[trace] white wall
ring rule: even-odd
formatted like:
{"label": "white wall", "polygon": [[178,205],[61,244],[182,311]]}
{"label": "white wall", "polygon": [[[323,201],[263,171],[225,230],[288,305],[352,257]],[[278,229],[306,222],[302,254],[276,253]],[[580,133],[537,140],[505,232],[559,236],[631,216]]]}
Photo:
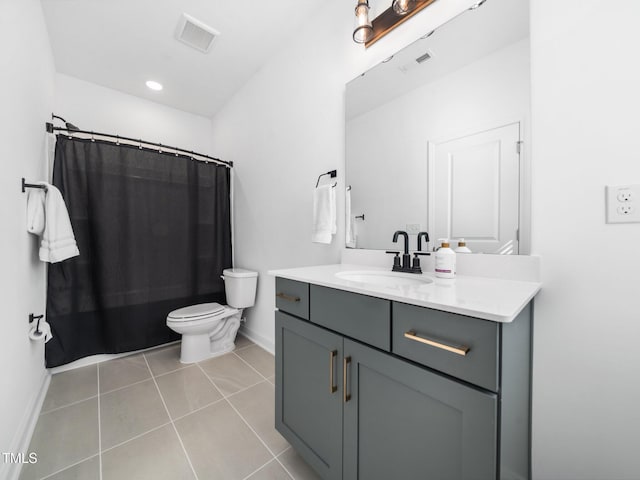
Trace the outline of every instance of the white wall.
{"label": "white wall", "polygon": [[[366,213],[366,222],[357,221],[358,248],[382,248],[397,250],[402,245],[392,243],[391,233],[397,230],[405,230],[408,224],[421,224],[421,230],[429,230],[435,241],[435,237],[428,227],[427,163],[428,155],[428,142],[441,142],[516,122],[521,122],[521,129],[529,125],[530,86],[529,51],[529,40],[521,40],[438,79],[348,121],[346,128],[347,133],[348,183],[352,185],[352,208],[355,215]],[[526,136],[522,138],[528,146],[530,139]],[[415,245],[417,241],[413,237],[410,245]]]}
{"label": "white wall", "polygon": [[[36,0],[3,0],[0,4],[0,130],[2,149],[2,172],[0,180],[0,296],[3,313],[0,322],[0,452],[17,452],[23,445],[25,430],[29,430],[32,410],[45,378],[43,344],[34,344],[27,338],[29,313],[43,314],[44,310],[45,267],[37,258],[36,239],[26,232],[26,195],[21,192],[21,177],[34,181],[43,179],[45,174],[44,149],[45,123],[52,109],[54,74],[53,60],[40,2]],[[0,478],[8,478],[13,467],[0,459]]]}
{"label": "white wall", "polygon": [[637,354],[640,325],[640,224],[608,225],[604,222],[604,184],[640,183],[640,163],[637,152],[640,72],[636,54],[640,41],[640,2],[633,0],[606,1],[602,0],[532,1],[531,40],[532,44],[533,196],[533,252],[542,256],[544,287],[535,304],[535,318],[533,406],[533,471],[536,479],[637,479],[640,475],[640,361]]}
{"label": "white wall", "polygon": [[[640,425],[640,362],[634,357],[640,325],[640,260],[640,225],[604,225],[604,183],[640,182],[640,164],[634,156],[637,125],[634,116],[640,105],[640,73],[634,60],[640,34],[636,27],[640,6],[635,0],[537,1],[532,2],[533,252],[543,256],[544,288],[535,304],[533,419],[533,459],[534,479],[636,479],[640,468],[637,433]],[[343,84],[472,2],[437,2],[367,51],[350,43],[352,3],[333,0],[317,15],[320,22],[271,62],[243,88],[214,119],[214,143],[225,156],[237,162],[237,264],[258,269],[261,274],[258,303],[249,313],[249,328],[268,340],[273,341],[273,279],[265,275],[267,269],[337,261],[337,248],[312,245],[309,240],[311,191],[318,173],[338,167],[340,188],[344,186]]]}
{"label": "white wall", "polygon": [[[221,157],[235,162],[235,265],[256,270],[260,273],[257,305],[248,311],[247,333],[267,347],[274,348],[274,278],[266,274],[269,269],[338,262],[341,249],[344,245],[344,227],[339,221],[339,231],[330,247],[311,243],[312,192],[318,175],[333,169],[338,169],[338,192],[344,192],[344,88],[348,81],[457,14],[473,2],[459,0],[436,3],[404,25],[367,50],[352,41],[354,3],[341,0],[328,0],[325,5],[292,42],[249,81],[225,106],[213,120],[213,144]],[[343,196],[339,193],[339,212],[343,211]]]}
{"label": "white wall", "polygon": [[[81,129],[126,136],[161,143],[215,156],[216,152],[211,150],[211,119],[176,109],[62,74],[56,74],[54,113],[61,116]],[[61,121],[56,120],[55,126],[63,126]]]}

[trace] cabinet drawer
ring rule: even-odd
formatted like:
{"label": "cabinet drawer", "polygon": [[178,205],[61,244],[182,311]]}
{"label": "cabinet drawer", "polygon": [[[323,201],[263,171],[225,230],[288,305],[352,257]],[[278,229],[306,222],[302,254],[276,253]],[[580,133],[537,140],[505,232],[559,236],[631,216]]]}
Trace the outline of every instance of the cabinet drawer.
{"label": "cabinet drawer", "polygon": [[276,307],[280,310],[302,318],[308,320],[309,318],[309,284],[278,277],[276,279]]}
{"label": "cabinet drawer", "polygon": [[498,391],[499,373],[499,327],[497,323],[431,309],[393,302],[393,352],[399,355],[434,369],[493,391]]}
{"label": "cabinet drawer", "polygon": [[384,350],[390,351],[390,317],[391,305],[390,301],[315,285],[310,285],[310,318],[311,322],[324,326],[332,330]]}

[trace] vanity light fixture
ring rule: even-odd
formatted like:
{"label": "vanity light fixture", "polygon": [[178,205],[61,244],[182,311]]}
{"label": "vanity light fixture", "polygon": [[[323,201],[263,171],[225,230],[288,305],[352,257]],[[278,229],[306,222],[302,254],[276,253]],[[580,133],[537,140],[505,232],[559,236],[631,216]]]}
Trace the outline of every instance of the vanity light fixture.
{"label": "vanity light fixture", "polygon": [[[356,27],[353,34],[353,38],[356,43],[363,43],[367,48],[401,24],[437,0],[393,0],[391,6],[372,20],[369,19],[369,5],[368,0],[358,0],[355,11],[356,15]],[[476,2],[480,4],[487,0],[477,0]]]}
{"label": "vanity light fixture", "polygon": [[146,81],[146,86],[150,89],[156,91],[160,91],[163,89],[163,85],[156,81],[151,80],[147,80],[149,81]]}
{"label": "vanity light fixture", "polygon": [[372,38],[373,32],[372,24],[369,18],[369,5],[368,0],[359,0],[355,9],[355,28],[353,34],[353,39],[355,42],[360,44],[368,42]]}
{"label": "vanity light fixture", "polygon": [[415,6],[415,0],[393,0],[392,7],[395,13],[399,15],[405,15],[411,11]]}

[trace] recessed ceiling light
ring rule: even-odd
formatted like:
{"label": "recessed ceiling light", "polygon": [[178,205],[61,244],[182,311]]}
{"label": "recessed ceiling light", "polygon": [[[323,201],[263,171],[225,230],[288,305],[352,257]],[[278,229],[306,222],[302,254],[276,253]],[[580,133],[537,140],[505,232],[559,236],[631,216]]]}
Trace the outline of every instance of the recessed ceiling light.
{"label": "recessed ceiling light", "polygon": [[152,80],[148,80],[146,83],[146,86],[150,89],[156,91],[160,91],[163,89],[163,85],[158,82]]}

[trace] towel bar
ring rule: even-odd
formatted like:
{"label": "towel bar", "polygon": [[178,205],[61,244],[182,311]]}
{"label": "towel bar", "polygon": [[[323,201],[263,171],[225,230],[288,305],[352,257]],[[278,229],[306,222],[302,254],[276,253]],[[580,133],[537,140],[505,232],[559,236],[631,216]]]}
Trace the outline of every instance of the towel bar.
{"label": "towel bar", "polygon": [[46,191],[47,187],[43,185],[26,183],[24,176],[22,179],[22,193],[25,193],[27,187],[28,188],[35,188],[42,189]]}

